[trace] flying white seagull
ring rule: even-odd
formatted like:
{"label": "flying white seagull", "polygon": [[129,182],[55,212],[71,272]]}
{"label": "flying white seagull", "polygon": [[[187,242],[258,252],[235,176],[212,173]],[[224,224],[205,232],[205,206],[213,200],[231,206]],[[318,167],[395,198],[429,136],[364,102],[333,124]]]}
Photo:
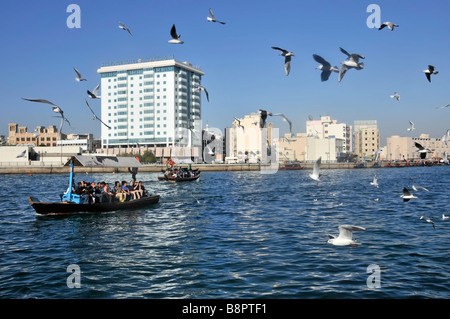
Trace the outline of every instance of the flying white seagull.
{"label": "flying white seagull", "polygon": [[89,109],[93,115],[93,120],[97,120],[101,122],[104,125],[110,129],[112,128],[106,124],[99,118],[98,118],[88,103],[86,99],[85,100],[86,104]]}
{"label": "flying white seagull", "polygon": [[424,72],[429,82],[431,82],[431,75],[434,74],[438,74],[438,71],[435,71],[435,67],[431,65],[428,65],[428,69],[421,71]]}
{"label": "flying white seagull", "polygon": [[313,172],[310,174],[309,173],[309,177],[317,182],[317,185],[320,180],[320,173],[321,157],[319,157],[316,161],[313,168]]}
{"label": "flying white seagull", "polygon": [[27,150],[24,150],[24,151],[20,153],[20,154],[15,157],[17,158],[25,158],[26,156],[25,157]]}
{"label": "flying white seagull", "polygon": [[363,55],[356,53],[349,54],[347,51],[342,48],[340,48],[341,52],[348,56],[348,60],[341,62],[341,68],[339,74],[339,78],[338,80],[340,83],[348,69],[353,68],[357,69],[355,70],[360,70],[364,68],[364,63],[359,63],[359,59],[366,59]]}
{"label": "flying white seagull", "polygon": [[88,90],[87,89],[87,94],[88,94],[90,98],[97,99],[99,99],[101,96],[98,95],[99,87],[99,83],[92,92]]}
{"label": "flying white seagull", "polygon": [[390,98],[395,98],[398,102],[400,99],[400,95],[396,92],[395,91],[393,95],[390,95]]}
{"label": "flying white seagull", "polygon": [[196,88],[195,89],[199,90],[203,90],[205,92],[208,103],[209,101],[209,96],[208,92],[204,86],[198,85],[194,87]]}
{"label": "flying white seagull", "polygon": [[409,190],[404,187],[403,186],[403,191],[402,189],[403,195],[399,196],[402,197],[404,202],[407,202],[411,199],[417,199],[417,197],[413,195],[409,192]]}
{"label": "flying white seagull", "polygon": [[450,106],[450,104],[446,104],[446,105],[439,107],[436,108],[441,109],[442,109]]}
{"label": "flying white seagull", "polygon": [[415,128],[414,124],[411,120],[410,122],[409,120],[410,126],[411,127],[407,128],[407,131],[413,131]]}
{"label": "flying white seagull", "polygon": [[53,103],[47,100],[43,99],[32,99],[22,98],[22,99],[33,102],[43,103],[51,105],[53,109],[53,111],[60,114],[62,118],[64,118],[64,114],[61,108]]}
{"label": "flying white seagull", "polygon": [[130,29],[126,27],[123,23],[119,22],[119,26],[118,27],[126,31],[131,35],[132,35],[132,33]]}
{"label": "flying white seagull", "polygon": [[448,129],[442,138],[442,140],[447,146],[448,144],[448,143],[450,136],[450,129]]}
{"label": "flying white seagull", "polygon": [[429,190],[424,187],[420,186],[416,186],[414,183],[414,181],[412,177],[410,177],[410,178],[412,185],[413,186],[411,186],[414,191],[418,191],[418,189],[422,189],[426,191],[427,192],[429,192]]}
{"label": "flying white seagull", "polygon": [[378,188],[379,186],[377,179],[376,173],[373,178],[373,180],[370,184]]}
{"label": "flying white seagull", "polygon": [[421,159],[425,159],[427,153],[431,153],[431,150],[430,149],[426,149],[420,144],[416,142],[415,141],[415,146],[419,149],[416,151],[420,153],[420,157]]}
{"label": "flying white seagull", "polygon": [[179,35],[177,34],[175,24],[173,24],[173,25],[170,32],[172,39],[168,41],[169,43],[178,44],[183,44],[184,42],[180,40],[181,35]]}
{"label": "flying white seagull", "polygon": [[331,238],[326,242],[333,245],[338,246],[344,246],[351,245],[352,247],[356,247],[359,243],[352,239],[352,235],[354,231],[366,231],[366,228],[358,226],[348,225],[340,225],[339,228],[339,233],[338,237],[336,237],[332,235],[327,235]]}
{"label": "flying white seagull", "polygon": [[75,73],[76,71],[77,77],[74,79],[78,82],[83,81],[87,81],[87,79],[83,78],[82,77],[79,71],[74,67],[73,66]]}
{"label": "flying white seagull", "polygon": [[429,218],[425,216],[422,216],[421,215],[420,220],[425,220],[426,222],[431,223],[435,231],[435,229],[436,229],[433,221]]}
{"label": "flying white seagull", "polygon": [[284,49],[277,47],[270,47],[275,50],[279,50],[281,51],[280,55],[285,57],[285,71],[286,75],[289,75],[290,72],[291,56],[295,56],[293,52],[290,52]]}
{"label": "flying white seagull", "polygon": [[221,24],[225,24],[225,22],[218,21],[214,16],[213,12],[212,11],[210,7],[209,11],[210,15],[211,16],[207,17],[207,21],[216,22],[220,23]]}
{"label": "flying white seagull", "polygon": [[322,82],[328,80],[332,72],[337,72],[338,74],[339,70],[337,66],[331,66],[331,64],[319,55],[313,54],[313,56],[314,60],[321,64],[315,69],[318,69],[322,71],[321,74],[321,80]]}
{"label": "flying white seagull", "polygon": [[398,27],[400,26],[391,22],[384,22],[384,23],[380,25],[379,30],[381,30],[386,27],[390,28],[388,29],[392,31],[394,30],[394,27]]}

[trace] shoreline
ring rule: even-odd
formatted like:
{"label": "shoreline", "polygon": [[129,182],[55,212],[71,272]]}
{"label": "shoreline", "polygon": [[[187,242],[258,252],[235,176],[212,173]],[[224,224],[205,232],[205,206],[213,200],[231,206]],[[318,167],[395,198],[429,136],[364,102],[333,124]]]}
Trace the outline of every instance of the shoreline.
{"label": "shoreline", "polygon": [[[40,167],[34,166],[27,166],[0,166],[0,175],[9,174],[67,174],[70,172],[70,168],[65,166],[44,166]],[[269,169],[270,165],[254,164],[191,164],[191,169],[198,169],[202,172],[240,171],[259,171],[264,168]],[[94,167],[75,167],[75,171],[78,173],[128,173],[128,168],[116,168]],[[364,167],[355,167],[355,163],[322,163],[321,169],[355,169],[374,168],[370,162]],[[381,163],[381,165],[375,168],[393,168],[442,166],[447,164],[439,163],[430,163],[426,165],[422,165],[421,163],[395,163],[395,165],[387,165],[387,163]],[[138,172],[162,172],[167,166],[162,164],[155,165],[151,165],[144,165],[139,168]],[[301,169],[312,169],[314,164],[312,163],[301,163]],[[178,167],[187,168],[188,164],[175,165]],[[286,170],[280,167],[278,170]]]}

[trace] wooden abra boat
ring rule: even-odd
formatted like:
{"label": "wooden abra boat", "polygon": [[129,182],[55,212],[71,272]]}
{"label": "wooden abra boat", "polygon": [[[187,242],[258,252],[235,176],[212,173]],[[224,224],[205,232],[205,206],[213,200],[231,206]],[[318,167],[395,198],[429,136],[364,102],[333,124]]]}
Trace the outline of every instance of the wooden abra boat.
{"label": "wooden abra boat", "polygon": [[158,179],[160,181],[165,181],[178,182],[189,181],[193,181],[197,180],[200,176],[200,172],[195,175],[190,177],[174,177],[170,175],[159,176]]}
{"label": "wooden abra boat", "polygon": [[70,166],[70,171],[69,186],[67,192],[61,196],[61,202],[41,202],[37,199],[32,197],[28,198],[31,205],[38,214],[51,215],[79,213],[94,213],[114,211],[119,210],[140,208],[148,205],[158,203],[161,195],[146,195],[138,199],[121,202],[117,201],[98,203],[84,203],[81,196],[73,193],[74,173],[74,165],[89,167],[127,167],[134,181],[140,163],[134,158],[124,158],[112,156],[86,156],[78,155],[71,158],[66,165]]}
{"label": "wooden abra boat", "polygon": [[118,201],[109,203],[93,203],[89,204],[85,203],[78,203],[66,201],[62,202],[41,202],[35,198],[31,197],[28,198],[31,205],[38,214],[49,215],[69,214],[76,213],[96,213],[105,212],[128,209],[134,209],[144,207],[148,205],[158,203],[161,195],[150,195],[152,196],[143,197],[139,199],[122,202]]}

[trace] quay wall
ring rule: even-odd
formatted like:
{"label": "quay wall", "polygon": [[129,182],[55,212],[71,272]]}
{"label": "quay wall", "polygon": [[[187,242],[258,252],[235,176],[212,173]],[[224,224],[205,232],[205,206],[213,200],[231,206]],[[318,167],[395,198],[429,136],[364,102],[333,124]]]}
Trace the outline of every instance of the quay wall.
{"label": "quay wall", "polygon": [[[19,166],[0,166],[0,174],[67,174],[71,171],[69,167],[55,166],[34,166],[23,165]],[[259,164],[191,164],[192,169],[198,169],[202,172],[235,171],[258,171],[265,166],[268,167],[270,166]],[[83,167],[75,167],[75,173],[127,173],[129,169],[125,168]],[[355,168],[355,163],[322,163],[321,169],[351,169]],[[156,165],[151,164],[147,165],[142,165],[137,172],[162,172],[166,167],[166,165]],[[302,163],[301,166],[304,169],[312,169],[314,164],[312,163]],[[186,168],[188,164],[181,164],[175,166]],[[407,165],[399,165],[397,166],[390,166],[393,167],[404,167]],[[387,167],[386,163],[382,163],[381,167]],[[413,165],[409,164],[408,166],[423,166],[421,165]],[[371,163],[368,163],[367,168],[371,167]]]}

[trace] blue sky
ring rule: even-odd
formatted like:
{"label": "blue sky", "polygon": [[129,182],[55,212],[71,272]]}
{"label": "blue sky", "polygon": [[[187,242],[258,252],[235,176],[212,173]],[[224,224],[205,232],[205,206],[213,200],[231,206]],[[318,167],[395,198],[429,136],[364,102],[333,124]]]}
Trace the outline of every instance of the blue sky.
{"label": "blue sky", "polygon": [[[2,96],[0,134],[7,135],[8,122],[16,122],[32,131],[38,125],[59,125],[50,106],[24,101],[22,97],[47,99],[62,107],[73,128],[65,127],[65,133],[92,133],[99,139],[100,123],[93,120],[84,103],[87,89],[92,89],[101,81],[97,70],[105,62],[175,55],[175,59],[198,65],[206,73],[201,82],[209,92],[211,102],[202,99],[202,124],[221,129],[231,126],[234,117],[242,117],[261,108],[276,113],[284,113],[293,123],[293,132],[305,132],[305,123],[309,116],[330,115],[333,119],[353,125],[354,120],[378,120],[383,146],[390,135],[417,136],[421,133],[429,133],[431,137],[441,137],[450,126],[450,108],[436,109],[450,102],[450,20],[448,16],[450,5],[448,1],[358,0],[286,1],[190,0],[126,1],[42,0],[37,1],[10,1],[3,3],[0,15],[1,67],[0,91]],[[349,70],[340,84],[336,73],[323,83],[311,54],[319,54],[338,67],[345,58],[338,47],[366,56],[364,70]],[[382,21],[393,21],[401,26],[394,31],[371,29],[365,23],[370,14],[366,10],[371,3],[379,5]],[[65,11],[72,2],[81,8],[81,29],[69,29],[65,23],[71,13]],[[270,46],[278,46],[294,52],[289,77],[284,74],[284,59]],[[168,44],[170,27],[175,23],[184,45]],[[422,72],[430,63],[439,71],[429,84]],[[225,25],[207,22],[208,8],[213,9],[217,19],[225,21]],[[270,118],[283,134],[288,125],[279,118]],[[74,66],[89,80],[81,83],[75,82]],[[133,32],[133,36],[118,28],[118,20],[126,24]],[[399,103],[388,97],[395,91],[402,95]],[[95,111],[100,114],[100,100],[90,102]],[[416,129],[413,133],[407,132],[409,119],[415,123]]]}

